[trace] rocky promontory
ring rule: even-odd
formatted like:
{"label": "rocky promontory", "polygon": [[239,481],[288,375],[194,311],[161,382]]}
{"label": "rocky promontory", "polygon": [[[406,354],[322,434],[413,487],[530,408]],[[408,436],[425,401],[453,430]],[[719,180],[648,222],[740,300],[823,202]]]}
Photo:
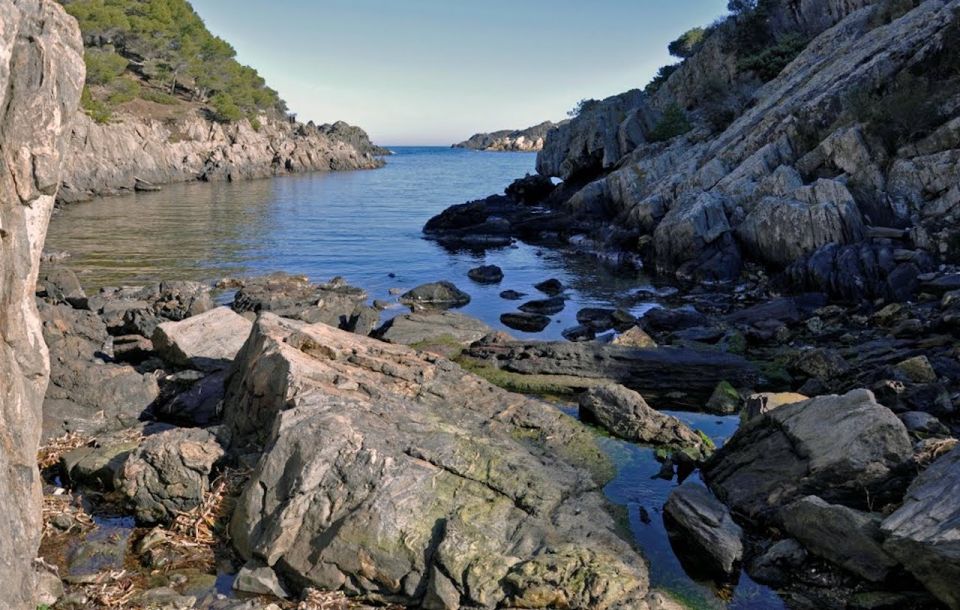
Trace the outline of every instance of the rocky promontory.
{"label": "rocky promontory", "polygon": [[487,133],[479,133],[475,134],[465,141],[452,145],[452,148],[461,148],[481,151],[502,152],[537,152],[543,149],[544,144],[548,132],[568,122],[566,121],[555,123],[548,120],[540,124],[521,130],[503,130]]}

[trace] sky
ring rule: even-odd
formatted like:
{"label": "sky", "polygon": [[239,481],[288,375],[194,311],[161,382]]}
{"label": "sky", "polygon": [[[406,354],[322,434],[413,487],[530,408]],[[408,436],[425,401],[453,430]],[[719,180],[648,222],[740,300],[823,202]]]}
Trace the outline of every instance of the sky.
{"label": "sky", "polygon": [[381,145],[450,145],[478,132],[523,128],[548,120],[562,120],[579,99],[604,97],[645,85],[662,65],[673,62],[666,50],[667,44],[689,28],[708,24],[725,13],[726,0],[191,0],[210,30],[232,44],[240,61],[256,68],[302,120],[320,123],[343,120],[362,127]]}

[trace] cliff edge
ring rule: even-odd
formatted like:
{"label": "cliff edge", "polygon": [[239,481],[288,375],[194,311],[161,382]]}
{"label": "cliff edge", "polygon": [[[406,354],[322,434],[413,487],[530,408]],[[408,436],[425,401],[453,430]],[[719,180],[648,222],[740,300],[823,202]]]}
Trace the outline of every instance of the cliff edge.
{"label": "cliff edge", "polygon": [[4,163],[0,172],[0,367],[0,496],[5,504],[0,519],[0,569],[4,586],[0,587],[0,608],[35,609],[32,565],[41,535],[41,482],[35,459],[41,430],[41,407],[48,380],[49,362],[34,298],[40,255],[60,178],[60,169],[66,146],[66,135],[79,100],[84,78],[83,48],[76,22],[51,0],[0,0],[0,129],[0,149]]}

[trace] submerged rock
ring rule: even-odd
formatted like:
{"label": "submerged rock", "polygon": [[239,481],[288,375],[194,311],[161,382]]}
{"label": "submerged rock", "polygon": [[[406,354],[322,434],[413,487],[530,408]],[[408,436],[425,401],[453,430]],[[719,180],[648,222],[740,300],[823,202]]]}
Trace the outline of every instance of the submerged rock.
{"label": "submerged rock", "polygon": [[473,281],[484,284],[491,284],[498,283],[503,279],[504,275],[502,270],[499,266],[493,265],[486,265],[468,270],[468,277]]}
{"label": "submerged rock", "polygon": [[234,544],[243,557],[261,559],[289,582],[426,607],[521,607],[560,601],[571,610],[641,607],[648,588],[644,560],[617,535],[598,487],[611,471],[587,429],[546,403],[501,391],[444,360],[420,352],[345,333],[320,325],[306,325],[265,314],[259,318],[235,365],[224,415],[236,447],[266,447],[229,526]]}
{"label": "submerged rock", "polygon": [[453,284],[447,281],[440,281],[419,286],[401,295],[400,301],[410,306],[414,311],[421,310],[440,310],[461,307],[469,303],[471,299],[468,294],[460,290]]}
{"label": "submerged rock", "polygon": [[778,508],[807,495],[816,495],[828,502],[861,509],[867,509],[868,500],[880,502],[897,496],[904,484],[897,471],[911,459],[913,451],[906,429],[891,411],[876,402],[872,393],[866,390],[855,390],[841,396],[829,395],[782,406],[747,421],[704,467],[703,474],[712,490],[734,510],[755,518],[770,517]]}
{"label": "submerged rock", "polygon": [[580,396],[579,403],[581,414],[598,423],[613,434],[630,441],[650,444],[672,446],[687,451],[694,460],[702,460],[712,452],[713,445],[702,436],[674,417],[660,413],[649,407],[640,394],[622,386],[610,384],[592,387]]}
{"label": "submerged rock", "polygon": [[519,309],[524,312],[532,314],[546,315],[547,316],[559,313],[565,308],[565,300],[561,297],[553,297],[548,299],[532,300],[520,305]]}
{"label": "submerged rock", "polygon": [[523,312],[517,313],[505,313],[500,316],[500,321],[506,326],[513,329],[532,333],[541,332],[549,326],[550,320],[549,316],[539,314]]}
{"label": "submerged rock", "polygon": [[552,297],[560,295],[565,290],[565,286],[557,278],[552,278],[533,285],[539,291]]}

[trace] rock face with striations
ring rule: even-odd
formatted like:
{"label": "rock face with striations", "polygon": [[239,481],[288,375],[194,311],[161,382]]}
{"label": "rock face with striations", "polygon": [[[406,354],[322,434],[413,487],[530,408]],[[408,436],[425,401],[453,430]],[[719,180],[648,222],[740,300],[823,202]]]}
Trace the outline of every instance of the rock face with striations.
{"label": "rock face with striations", "polygon": [[265,448],[231,523],[232,540],[243,557],[270,566],[289,583],[363,594],[372,599],[436,609],[484,607],[599,609],[646,608],[647,580],[644,560],[618,535],[599,488],[612,471],[586,429],[548,404],[499,390],[444,359],[319,325],[310,325],[262,314],[234,366],[226,403],[225,422],[237,447]]}
{"label": "rock face with striations", "polygon": [[36,453],[41,430],[41,407],[49,373],[48,357],[34,301],[40,255],[58,187],[69,122],[77,106],[84,77],[81,39],[76,23],[55,2],[44,0],[0,0],[0,108],[0,152],[3,162],[0,171],[0,495],[5,503],[0,523],[0,572],[5,586],[0,587],[0,608],[35,609],[32,563],[41,537],[40,477],[36,465]]}
{"label": "rock face with striations", "polygon": [[256,131],[246,119],[229,125],[213,122],[197,114],[184,117],[171,123],[130,115],[123,116],[114,122],[99,124],[81,113],[73,126],[58,199],[66,203],[85,200],[96,196],[133,191],[139,182],[154,185],[198,180],[213,181],[259,178],[295,172],[378,168],[383,164],[377,156],[387,152],[371,144],[363,130],[339,122],[333,125],[300,124],[262,118],[262,127]]}

